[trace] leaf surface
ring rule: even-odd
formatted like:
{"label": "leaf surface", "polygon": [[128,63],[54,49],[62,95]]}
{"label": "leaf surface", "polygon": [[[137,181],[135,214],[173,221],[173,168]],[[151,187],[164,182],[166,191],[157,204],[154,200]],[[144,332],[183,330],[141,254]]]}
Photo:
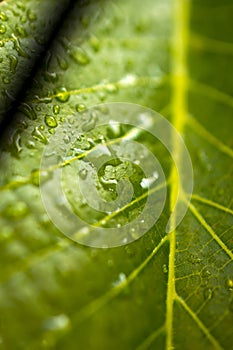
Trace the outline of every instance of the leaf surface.
{"label": "leaf surface", "polygon": [[[44,61],[2,142],[1,151],[1,214],[1,299],[1,345],[6,349],[78,349],[206,349],[231,349],[232,340],[233,299],[232,240],[233,211],[232,200],[232,171],[233,143],[231,125],[233,101],[230,73],[232,54],[231,16],[233,7],[230,1],[151,1],[118,1],[108,2],[95,1],[75,6],[51,47],[49,65]],[[160,112],[171,121],[184,138],[192,159],[194,174],[194,193],[185,218],[175,231],[166,234],[166,226],[175,201],[178,183],[174,165],[165,148],[144,134],[136,140],[142,142],[156,154],[162,166],[168,182],[168,195],[165,208],[159,220],[147,234],[133,243],[113,249],[95,249],[76,244],[61,234],[49,220],[42,204],[38,185],[42,152],[57,128],[67,120],[72,124],[72,118],[82,118],[83,109],[104,102],[128,102],[140,104]],[[73,180],[71,160],[65,169],[64,187],[72,205],[87,218],[102,220],[87,209],[72,192]],[[115,225],[124,223],[139,212],[140,205],[141,191],[136,197],[136,207],[130,206],[114,218]],[[88,139],[84,139],[78,146],[85,152]],[[92,136],[95,143],[105,130],[101,130]],[[32,119],[27,112],[28,108],[37,116]],[[182,155],[174,148],[178,155],[178,161],[182,163]],[[44,181],[51,175],[44,171]]]}

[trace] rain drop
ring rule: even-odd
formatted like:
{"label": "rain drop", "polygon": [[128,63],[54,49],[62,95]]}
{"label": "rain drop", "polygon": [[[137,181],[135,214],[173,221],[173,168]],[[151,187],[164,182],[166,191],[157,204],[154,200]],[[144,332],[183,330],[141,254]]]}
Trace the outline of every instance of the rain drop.
{"label": "rain drop", "polygon": [[77,104],[75,108],[76,108],[76,111],[80,113],[86,110],[86,105],[82,103],[78,104]]}
{"label": "rain drop", "polygon": [[114,282],[113,281],[113,286],[115,286],[115,287],[119,285],[124,283],[126,280],[126,275],[125,274],[121,272],[118,277],[118,280]]}
{"label": "rain drop", "polygon": [[60,111],[60,106],[58,105],[54,105],[53,108],[53,113],[56,115],[58,115]]}
{"label": "rain drop", "polygon": [[95,52],[98,52],[100,48],[100,40],[95,36],[91,36],[89,40],[89,42],[92,48]]}
{"label": "rain drop", "polygon": [[71,58],[75,60],[78,64],[83,65],[87,65],[90,61],[90,60],[87,54],[83,49],[78,47],[79,48],[75,48],[70,51],[70,54]]}
{"label": "rain drop", "polygon": [[208,300],[212,299],[213,295],[213,290],[210,288],[206,288],[203,293],[204,298],[207,300]]}
{"label": "rain drop", "polygon": [[25,29],[21,26],[17,24],[16,23],[15,30],[17,35],[22,37],[26,37],[27,35],[27,33]]}
{"label": "rain drop", "polygon": [[36,14],[31,10],[29,9],[27,12],[27,16],[30,21],[35,21],[37,18]]}
{"label": "rain drop", "polygon": [[43,328],[47,330],[48,331],[61,331],[69,328],[70,324],[70,320],[67,315],[63,314],[60,315],[51,317],[46,320],[43,324]]}
{"label": "rain drop", "polygon": [[13,55],[9,55],[8,57],[10,61],[10,71],[13,73],[15,73],[18,63],[18,61],[17,57]]}
{"label": "rain drop", "polygon": [[87,173],[87,169],[83,169],[81,170],[80,170],[78,174],[81,179],[85,180],[87,176],[88,172]]}
{"label": "rain drop", "polygon": [[39,141],[44,144],[47,144],[48,143],[48,139],[47,138],[41,131],[39,127],[35,127],[35,128],[32,133],[33,138]]}
{"label": "rain drop", "polygon": [[0,34],[4,34],[6,31],[6,26],[4,24],[0,24]]}
{"label": "rain drop", "polygon": [[65,87],[61,87],[61,88],[56,89],[56,95],[57,93],[56,99],[60,102],[64,103],[68,101],[70,96],[70,94]]}
{"label": "rain drop", "polygon": [[37,118],[36,113],[32,107],[28,104],[26,103],[22,103],[20,107],[19,108],[20,111],[31,120],[36,120]]}
{"label": "rain drop", "polygon": [[53,128],[57,127],[57,121],[55,117],[48,115],[46,115],[45,118],[45,122],[48,127]]}
{"label": "rain drop", "polygon": [[0,20],[5,21],[9,20],[8,19],[8,16],[2,11],[0,11]]}
{"label": "rain drop", "polygon": [[168,266],[165,264],[163,264],[162,269],[164,274],[167,274],[168,272]]}
{"label": "rain drop", "polygon": [[21,48],[20,43],[17,37],[13,34],[11,36],[13,39],[14,47],[17,52],[18,52],[19,56],[21,56],[25,58],[29,58],[29,55]]}
{"label": "rain drop", "polygon": [[13,204],[8,205],[5,209],[4,211],[6,216],[10,218],[15,220],[20,219],[24,217],[28,214],[29,210],[28,206],[23,202],[20,201]]}

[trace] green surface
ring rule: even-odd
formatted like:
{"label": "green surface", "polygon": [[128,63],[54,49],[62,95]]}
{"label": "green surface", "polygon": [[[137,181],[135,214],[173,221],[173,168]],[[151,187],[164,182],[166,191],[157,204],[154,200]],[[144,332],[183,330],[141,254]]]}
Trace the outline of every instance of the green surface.
{"label": "green surface", "polygon": [[[232,134],[233,83],[231,69],[233,48],[231,22],[233,7],[231,0],[192,1],[117,0],[109,2],[93,1],[74,6],[35,77],[31,77],[31,85],[1,143],[0,204],[1,249],[0,260],[0,349],[126,349],[204,349],[232,349],[233,312],[232,227],[233,223],[232,178],[233,139]],[[183,136],[192,158],[194,173],[194,192],[189,209],[183,221],[175,231],[167,235],[165,230],[174,202],[177,184],[174,166],[163,147],[148,136],[137,139],[154,151],[162,166],[169,182],[166,206],[157,224],[143,237],[131,244],[113,249],[96,249],[82,246],[64,237],[49,220],[41,202],[38,184],[40,161],[43,150],[56,128],[70,117],[79,118],[85,108],[99,103],[116,101],[140,104],[160,112],[169,119]],[[9,13],[10,20],[16,25],[20,20]],[[73,179],[68,177],[66,184],[68,189],[72,188]],[[8,7],[8,0],[0,3],[0,9]],[[115,218],[116,224],[124,219],[122,215]],[[182,163],[182,155],[178,153],[178,160]],[[89,215],[84,207],[82,215]],[[85,150],[85,141],[80,147]],[[5,71],[10,72],[2,62]]]}

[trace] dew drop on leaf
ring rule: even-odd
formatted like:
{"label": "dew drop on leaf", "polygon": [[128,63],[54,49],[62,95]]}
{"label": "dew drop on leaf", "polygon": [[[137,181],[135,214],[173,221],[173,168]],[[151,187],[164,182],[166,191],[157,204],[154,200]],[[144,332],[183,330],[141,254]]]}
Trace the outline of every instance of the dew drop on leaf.
{"label": "dew drop on leaf", "polygon": [[76,111],[80,113],[86,110],[86,105],[82,103],[78,104],[77,104],[75,108],[76,108]]}
{"label": "dew drop on leaf", "polygon": [[100,49],[100,40],[95,36],[91,36],[89,40],[89,42],[92,48],[95,52],[98,52]]}
{"label": "dew drop on leaf", "polygon": [[45,118],[45,122],[48,127],[53,128],[57,127],[57,121],[55,117],[48,115],[46,115]]}
{"label": "dew drop on leaf", "polygon": [[38,187],[40,184],[41,183],[47,181],[49,179],[51,175],[52,174],[45,170],[43,170],[35,169],[31,171],[31,173],[30,180],[33,185]]}
{"label": "dew drop on leaf", "polygon": [[20,107],[19,108],[20,111],[31,120],[36,120],[37,118],[36,114],[34,110],[30,105],[26,103],[22,103]]}
{"label": "dew drop on leaf", "polygon": [[70,94],[65,87],[61,87],[61,88],[56,89],[56,95],[57,93],[56,99],[60,102],[64,103],[68,101],[70,97]]}
{"label": "dew drop on leaf", "polygon": [[58,57],[57,60],[59,65],[62,70],[67,70],[68,68],[68,63],[65,59]]}
{"label": "dew drop on leaf", "polygon": [[116,93],[118,90],[117,86],[113,84],[107,84],[106,89],[107,92],[112,93]]}
{"label": "dew drop on leaf", "polygon": [[6,31],[6,26],[4,24],[0,24],[0,34],[4,34]]}
{"label": "dew drop on leaf", "polygon": [[69,328],[70,324],[70,320],[67,315],[63,314],[56,316],[54,316],[49,318],[43,322],[43,328],[47,330],[48,331],[61,331],[66,329]]}
{"label": "dew drop on leaf", "polygon": [[36,14],[31,10],[29,9],[27,12],[27,18],[31,21],[35,21],[37,18]]}
{"label": "dew drop on leaf", "polygon": [[15,73],[18,63],[18,61],[17,57],[13,55],[9,55],[8,57],[10,61],[10,71],[13,73]]}
{"label": "dew drop on leaf", "polygon": [[47,144],[48,143],[48,139],[47,138],[41,131],[39,127],[35,127],[35,128],[32,133],[33,138],[39,141],[44,144]]}
{"label": "dew drop on leaf", "polygon": [[18,36],[25,37],[27,36],[27,33],[25,29],[23,29],[25,28],[21,26],[17,24],[16,23],[15,30],[15,31]]}
{"label": "dew drop on leaf", "polygon": [[13,34],[11,36],[13,39],[14,47],[17,52],[18,52],[19,56],[21,56],[25,58],[29,58],[29,56],[25,50],[23,50],[17,37]]}
{"label": "dew drop on leaf", "polygon": [[167,274],[168,272],[168,266],[165,264],[163,264],[162,269],[164,274]]}
{"label": "dew drop on leaf", "polygon": [[118,277],[118,278],[114,283],[113,281],[113,286],[118,286],[120,284],[125,282],[126,280],[126,275],[125,274],[121,272]]}
{"label": "dew drop on leaf", "polygon": [[8,16],[4,13],[6,12],[0,11],[0,20],[5,21],[9,20],[8,19]]}
{"label": "dew drop on leaf", "polygon": [[206,288],[203,293],[204,298],[207,300],[208,300],[212,299],[213,295],[213,291],[212,288]]}
{"label": "dew drop on leaf", "polygon": [[87,169],[83,169],[81,170],[80,170],[78,174],[81,179],[85,180],[87,176],[88,172],[87,173]]}
{"label": "dew drop on leaf", "polygon": [[229,291],[233,291],[233,279],[231,278],[230,277],[227,281],[227,288]]}
{"label": "dew drop on leaf", "polygon": [[53,108],[53,113],[56,115],[58,115],[60,111],[60,106],[58,105],[54,105]]}
{"label": "dew drop on leaf", "polygon": [[71,58],[79,64],[82,65],[87,65],[90,61],[90,59],[85,51],[81,48],[78,47],[71,50],[70,49],[70,54]]}
{"label": "dew drop on leaf", "polygon": [[9,77],[5,76],[4,77],[3,75],[2,80],[4,84],[9,84],[10,82],[10,81]]}
{"label": "dew drop on leaf", "polygon": [[29,210],[28,206],[23,202],[20,201],[13,204],[8,205],[5,209],[4,212],[7,217],[15,220],[20,219],[24,217],[28,214]]}

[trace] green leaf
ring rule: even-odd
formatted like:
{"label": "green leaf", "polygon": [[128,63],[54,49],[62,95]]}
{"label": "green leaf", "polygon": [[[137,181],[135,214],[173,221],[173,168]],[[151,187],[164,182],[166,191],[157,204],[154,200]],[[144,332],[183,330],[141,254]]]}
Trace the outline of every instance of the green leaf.
{"label": "green leaf", "polygon": [[[233,143],[231,125],[233,102],[232,94],[231,63],[233,49],[231,23],[233,8],[230,0],[192,1],[117,0],[109,2],[100,1],[84,2],[75,5],[49,50],[49,64],[44,60],[23,101],[1,144],[1,214],[0,335],[2,349],[170,349],[230,349],[233,340],[232,333],[233,304],[232,235],[233,216],[232,197],[232,171]],[[171,121],[184,138],[192,159],[194,174],[194,193],[185,218],[175,231],[166,234],[166,226],[176,200],[178,181],[174,163],[164,147],[144,132],[135,138],[155,154],[162,166],[168,183],[168,195],[164,210],[158,221],[148,233],[131,244],[109,249],[100,249],[83,246],[65,237],[48,218],[40,197],[39,178],[46,183],[55,169],[40,169],[41,156],[55,133],[69,121],[72,130],[72,118],[82,119],[86,108],[103,102],[128,102],[142,105],[160,112]],[[90,148],[90,137],[96,142],[104,136],[109,141],[114,138],[103,128],[78,139],[66,160],[54,158],[57,166],[64,169],[64,190],[73,208],[87,219],[101,225],[102,217],[95,217],[96,213],[80,205],[80,200],[73,191],[75,179],[72,175],[75,153],[79,149],[85,152]],[[136,195],[134,203],[115,215],[113,225],[124,224],[137,215],[147,196],[139,186],[144,174],[137,169],[132,177],[132,168],[113,163],[99,175],[107,181],[131,175]],[[113,185],[110,190],[100,186],[100,191],[109,200],[116,199]],[[183,155],[174,143],[174,151],[178,163],[182,163]],[[129,130],[123,128],[119,136],[124,138]],[[37,118],[32,118],[26,112],[30,109]]]}
{"label": "green leaf", "polygon": [[[25,82],[30,76],[37,60],[43,52],[45,46],[49,41],[55,27],[62,13],[68,4],[68,0],[54,1],[47,1],[29,0],[17,1],[10,0],[4,1],[0,5],[0,62],[1,66],[0,83],[0,122],[11,107],[22,90]],[[34,118],[34,114],[28,107],[27,111],[28,115]]]}

